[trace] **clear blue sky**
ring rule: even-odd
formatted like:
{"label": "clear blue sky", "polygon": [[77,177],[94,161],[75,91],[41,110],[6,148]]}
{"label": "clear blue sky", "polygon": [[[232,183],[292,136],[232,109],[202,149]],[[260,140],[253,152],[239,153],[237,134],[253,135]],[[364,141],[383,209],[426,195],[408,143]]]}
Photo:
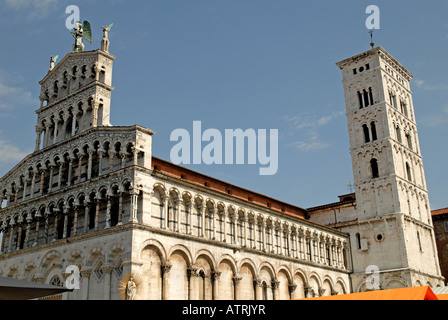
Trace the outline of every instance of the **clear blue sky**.
{"label": "clear blue sky", "polygon": [[2,32],[0,56],[0,177],[6,173],[27,154],[34,150],[36,116],[34,112],[39,106],[39,82],[48,72],[50,56],[58,54],[61,58],[71,51],[73,39],[65,27],[65,8],[72,4],[79,6],[82,18],[90,21],[94,31],[93,45],[86,43],[86,51],[100,48],[102,25],[115,24],[110,34],[111,53],[117,56],[113,73],[112,124],[121,126],[138,124],[156,131],[153,143],[153,155],[168,160],[174,143],[169,141],[171,132],[179,127],[192,131],[193,121],[200,120],[204,129],[279,129],[279,170],[275,176],[258,176],[259,165],[237,165],[187,166],[192,169],[228,182],[305,208],[338,201],[337,196],[348,192],[347,185],[353,181],[341,73],[334,63],[369,49],[370,39],[365,25],[367,5],[375,4],[381,9],[381,29],[374,33],[374,41],[385,48],[415,76],[412,87],[420,140],[432,209],[448,207],[447,172],[448,75],[448,4],[447,0],[415,1],[405,0],[383,1],[340,0],[336,1],[259,0],[154,0],[150,1],[0,0],[0,25]]}

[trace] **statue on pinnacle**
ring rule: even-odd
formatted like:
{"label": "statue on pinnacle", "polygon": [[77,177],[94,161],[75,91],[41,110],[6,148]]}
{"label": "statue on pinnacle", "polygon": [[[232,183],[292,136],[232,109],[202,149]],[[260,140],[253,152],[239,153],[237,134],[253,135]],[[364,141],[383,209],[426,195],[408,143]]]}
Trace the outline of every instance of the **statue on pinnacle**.
{"label": "statue on pinnacle", "polygon": [[90,43],[92,43],[92,32],[90,23],[86,20],[81,25],[81,21],[77,21],[74,31],[74,32],[71,31],[72,36],[75,38],[75,42],[73,46],[73,52],[84,52],[85,47],[83,43],[83,38],[87,40]]}

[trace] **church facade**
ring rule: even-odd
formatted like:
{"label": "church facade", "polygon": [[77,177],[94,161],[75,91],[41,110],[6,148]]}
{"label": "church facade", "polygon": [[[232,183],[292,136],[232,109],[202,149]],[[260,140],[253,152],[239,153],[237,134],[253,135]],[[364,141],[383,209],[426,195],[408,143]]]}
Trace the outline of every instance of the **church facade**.
{"label": "church facade", "polygon": [[[77,289],[58,297],[67,300],[85,299],[242,300],[280,300],[349,293],[366,290],[366,267],[377,265],[382,279],[381,288],[421,285],[443,285],[435,244],[409,86],[410,74],[381,47],[337,64],[343,71],[356,190],[355,195],[338,203],[307,210],[207,176],[153,156],[152,143],[154,132],[141,126],[123,127],[110,125],[113,57],[110,53],[106,27],[101,49],[90,51],[77,50],[68,54],[55,66],[53,59],[48,73],[41,82],[40,107],[37,111],[36,149],[0,179],[0,224],[2,235],[0,262],[0,275],[62,286],[76,277]],[[388,89],[395,90],[397,97],[406,99],[406,113],[387,99]],[[402,127],[404,141],[392,136],[396,125]],[[412,147],[406,144],[408,133],[412,135]]]}

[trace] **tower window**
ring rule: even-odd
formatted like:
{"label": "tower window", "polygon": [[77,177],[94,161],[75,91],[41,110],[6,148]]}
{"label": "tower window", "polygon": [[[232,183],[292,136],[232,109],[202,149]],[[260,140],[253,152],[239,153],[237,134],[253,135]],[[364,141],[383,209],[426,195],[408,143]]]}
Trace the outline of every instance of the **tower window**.
{"label": "tower window", "polygon": [[379,177],[379,172],[378,163],[377,159],[372,159],[370,163],[371,167],[372,177],[374,179]]}
{"label": "tower window", "polygon": [[390,105],[397,109],[397,102],[395,94],[391,91],[389,91]]}
{"label": "tower window", "polygon": [[406,137],[409,149],[411,149],[412,151],[413,147],[412,138],[410,133],[409,133],[405,135],[407,136]]}
{"label": "tower window", "polygon": [[407,106],[405,102],[404,101],[400,101],[401,112],[407,117],[408,117]]}
{"label": "tower window", "polygon": [[377,139],[376,125],[374,121],[372,122],[371,123],[372,139],[372,141],[376,141]]}
{"label": "tower window", "polygon": [[363,96],[360,91],[357,92],[358,96],[359,104],[359,108],[362,109],[364,105],[363,100]]}
{"label": "tower window", "polygon": [[367,107],[370,105],[369,100],[369,96],[368,92],[364,89],[363,91],[364,97],[364,106]]}
{"label": "tower window", "polygon": [[371,87],[369,87],[368,90],[364,89],[363,90],[362,92],[358,91],[357,93],[358,95],[359,105],[360,109],[367,107],[374,104],[373,97],[373,92]]}
{"label": "tower window", "polygon": [[409,163],[406,163],[406,167],[407,179],[410,181],[412,181],[411,167],[410,167]]}
{"label": "tower window", "polygon": [[370,138],[369,129],[367,125],[365,123],[363,126],[364,139],[365,143],[366,143],[370,142]]}
{"label": "tower window", "polygon": [[400,127],[398,126],[397,125],[396,130],[397,142],[398,140],[401,144],[402,141]]}
{"label": "tower window", "polygon": [[54,84],[54,89],[53,87],[54,95],[57,96],[58,94],[59,88],[58,81],[55,81]]}
{"label": "tower window", "polygon": [[77,73],[77,66],[74,66],[72,69],[72,75],[74,79],[76,79]]}

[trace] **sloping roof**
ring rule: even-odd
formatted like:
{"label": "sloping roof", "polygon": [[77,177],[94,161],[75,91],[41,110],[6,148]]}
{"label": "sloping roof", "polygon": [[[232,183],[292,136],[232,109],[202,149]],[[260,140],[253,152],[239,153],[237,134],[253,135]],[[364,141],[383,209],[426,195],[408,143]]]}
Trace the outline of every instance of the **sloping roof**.
{"label": "sloping roof", "polygon": [[72,290],[62,287],[27,281],[14,279],[12,278],[0,277],[0,300],[26,300],[40,298],[58,294]]}
{"label": "sloping roof", "polygon": [[178,165],[163,159],[152,156],[152,169],[155,171],[175,178],[184,180],[188,182],[202,187],[206,187],[210,190],[234,197],[272,210],[298,218],[306,220],[308,213],[306,209],[293,205],[284,202],[262,194],[234,185]]}
{"label": "sloping roof", "polygon": [[431,212],[431,215],[434,216],[440,215],[448,213],[448,208],[444,208],[444,209],[435,210]]}
{"label": "sloping roof", "polygon": [[433,292],[430,287],[424,287],[402,288],[385,290],[371,291],[359,293],[321,297],[304,299],[302,300],[438,300],[437,296]]}

